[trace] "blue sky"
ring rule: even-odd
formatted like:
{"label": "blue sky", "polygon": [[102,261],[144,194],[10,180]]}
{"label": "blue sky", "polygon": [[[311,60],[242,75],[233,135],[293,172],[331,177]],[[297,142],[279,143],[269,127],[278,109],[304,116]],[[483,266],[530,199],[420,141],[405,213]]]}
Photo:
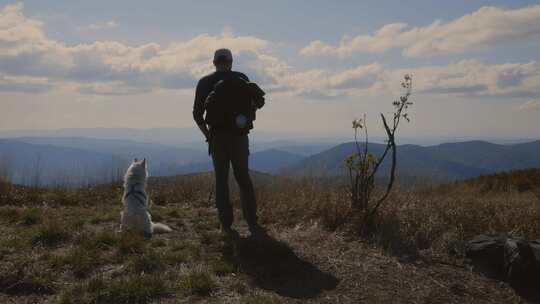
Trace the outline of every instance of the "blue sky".
{"label": "blue sky", "polygon": [[244,71],[269,91],[268,107],[258,115],[257,129],[297,136],[345,136],[350,133],[350,120],[367,112],[375,134],[380,133],[376,113],[391,111],[391,100],[400,95],[399,80],[404,73],[412,73],[415,83],[414,106],[411,110],[412,122],[403,127],[404,136],[503,137],[507,138],[540,137],[540,1],[406,1],[293,1],[158,1],[41,1],[0,1],[0,101],[3,110],[0,114],[0,129],[86,127],[191,127],[193,123],[190,116],[194,85],[199,77],[211,71],[211,51],[220,46],[231,47],[235,56],[235,68]]}

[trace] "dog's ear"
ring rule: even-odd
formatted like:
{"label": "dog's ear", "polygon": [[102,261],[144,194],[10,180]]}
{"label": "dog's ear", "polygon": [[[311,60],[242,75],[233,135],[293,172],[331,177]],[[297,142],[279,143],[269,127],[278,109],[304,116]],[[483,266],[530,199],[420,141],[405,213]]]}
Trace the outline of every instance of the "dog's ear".
{"label": "dog's ear", "polygon": [[145,157],[142,161],[142,164],[145,168],[147,163],[146,164],[146,159]]}

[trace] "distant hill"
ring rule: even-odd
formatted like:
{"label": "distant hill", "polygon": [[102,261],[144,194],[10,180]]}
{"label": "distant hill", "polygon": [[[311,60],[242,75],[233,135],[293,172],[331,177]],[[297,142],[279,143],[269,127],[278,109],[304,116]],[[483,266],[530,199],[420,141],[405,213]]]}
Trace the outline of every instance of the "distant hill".
{"label": "distant hill", "polygon": [[336,143],[331,144],[329,143],[315,143],[311,144],[302,144],[278,146],[275,149],[300,155],[305,156],[310,156],[324,151],[334,147]]}
{"label": "distant hill", "polygon": [[486,175],[446,184],[437,187],[438,190],[449,191],[460,191],[466,188],[483,192],[500,192],[517,191],[519,192],[534,191],[540,195],[540,169],[524,169],[520,170],[513,170]]}
{"label": "distant hill", "polygon": [[88,184],[102,183],[120,178],[123,174],[128,162],[127,160],[107,154],[79,149],[40,144],[31,144],[13,140],[0,139],[0,174],[15,183],[38,186],[52,186],[56,185],[67,186],[76,186]]}
{"label": "distant hill", "polygon": [[[266,173],[280,173],[285,168],[304,159],[304,157],[296,154],[275,149],[270,149],[258,152],[251,153],[249,159],[250,169]],[[209,161],[196,163],[180,166],[176,166],[173,170],[180,173],[188,173],[201,172],[213,170],[211,160],[207,160]]]}
{"label": "distant hill", "polygon": [[515,169],[520,169],[536,167],[540,167],[540,141],[509,145],[502,145],[481,141],[469,141],[471,142],[451,143],[428,147],[431,154],[444,159],[464,165],[482,169],[488,172],[494,172]]}
{"label": "distant hill", "polygon": [[[147,143],[152,143],[185,149],[186,148],[201,150],[206,150],[206,144],[199,129],[194,125],[193,127],[181,128],[150,128],[146,129],[126,128],[72,128],[36,130],[29,129],[15,130],[0,130],[0,138],[11,139],[24,137],[29,138],[43,137],[50,138],[83,138],[128,141]],[[309,155],[323,151],[344,140],[333,138],[291,138],[291,134],[270,132],[255,128],[251,133],[251,147],[253,152],[276,148],[281,150],[303,155]],[[289,147],[296,151],[288,150]]]}
{"label": "distant hill", "polygon": [[250,167],[254,170],[271,173],[276,173],[280,172],[283,168],[299,161],[305,157],[288,152],[275,149],[270,149],[259,152],[253,153],[250,158]]}
{"label": "distant hill", "polygon": [[314,140],[304,140],[300,139],[296,140],[284,140],[278,141],[260,142],[258,137],[254,135],[250,137],[250,149],[253,152],[260,152],[266,150],[274,149],[299,155],[304,156],[310,156],[322,152],[331,148],[343,142],[338,140],[330,141],[321,139],[320,141],[316,139]]}
{"label": "distant hill", "polygon": [[169,175],[178,173],[170,170],[174,166],[200,162],[208,158],[205,151],[186,148],[179,148],[153,143],[143,143],[129,140],[107,139],[100,139],[80,137],[21,137],[14,140],[34,144],[42,144],[79,149],[107,154],[130,160],[134,158],[148,158],[151,163],[153,173],[157,175]]}
{"label": "distant hill", "polygon": [[[0,146],[0,175],[9,176],[12,181],[16,183],[29,185],[38,184],[46,186],[59,184],[80,185],[98,183],[110,180],[113,170],[115,178],[121,178],[123,172],[133,158],[148,158],[150,166],[150,174],[154,176],[167,176],[185,173],[200,172],[213,170],[208,152],[191,149],[184,149],[152,143],[141,143],[129,140],[101,139],[78,137],[23,137],[14,139],[2,139]],[[302,159],[302,156],[279,150],[271,149],[253,153],[250,158],[251,168],[262,172],[276,173],[283,168]]]}
{"label": "distant hill", "polygon": [[[468,178],[500,171],[540,167],[540,141],[509,145],[501,145],[480,141],[471,141],[469,142],[451,143],[425,147],[416,145],[400,145],[397,150],[398,162],[398,175],[403,176],[424,176],[439,180],[447,180]],[[307,158],[286,168],[286,172],[293,175],[332,176],[346,174],[344,159],[356,150],[355,143],[349,142],[335,147]],[[376,155],[381,155],[385,145],[379,144],[369,144],[370,151]],[[383,164],[381,173],[388,172],[390,162],[388,158]]]}
{"label": "distant hill", "polygon": [[199,130],[195,128],[158,128],[144,129],[122,128],[66,128],[62,129],[42,130],[0,130],[0,138],[40,137],[77,137],[105,139],[126,140],[141,142],[157,143],[172,146],[179,146],[194,142],[201,142],[201,135]]}
{"label": "distant hill", "polygon": [[[33,184],[52,185],[57,184],[82,185],[88,183],[101,182],[120,177],[132,158],[149,158],[151,176],[165,176],[213,170],[211,161],[206,151],[168,146],[155,143],[142,143],[130,140],[102,139],[79,137],[23,137],[16,139],[2,139],[0,143],[0,175],[9,175],[14,183]],[[417,178],[438,182],[463,179],[504,171],[531,168],[540,168],[540,141],[507,145],[495,144],[483,141],[471,141],[467,142],[449,143],[432,146],[404,145],[398,146],[398,175],[405,181],[416,183]],[[348,142],[306,157],[305,154],[322,148],[321,144],[299,144],[285,147],[298,153],[276,149],[268,149],[251,153],[250,166],[252,170],[273,174],[300,176],[325,177],[330,179],[347,174],[343,160],[356,149],[354,143]],[[381,155],[385,145],[372,143],[369,150],[376,155]],[[384,178],[389,170],[389,158],[382,164],[380,177]]]}

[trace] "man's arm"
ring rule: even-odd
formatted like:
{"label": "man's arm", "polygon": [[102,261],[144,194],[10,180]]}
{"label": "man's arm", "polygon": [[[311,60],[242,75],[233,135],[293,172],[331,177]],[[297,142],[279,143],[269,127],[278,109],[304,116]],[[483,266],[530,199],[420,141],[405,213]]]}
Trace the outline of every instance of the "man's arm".
{"label": "man's arm", "polygon": [[208,142],[209,136],[209,131],[203,117],[205,109],[204,104],[206,97],[207,93],[207,89],[205,88],[205,84],[203,80],[200,80],[197,86],[196,90],[194,103],[193,108],[193,117],[196,123]]}
{"label": "man's arm", "polygon": [[208,128],[206,124],[204,123],[202,124],[198,124],[198,126],[201,131],[205,137],[207,142],[209,141],[210,137],[210,133]]}

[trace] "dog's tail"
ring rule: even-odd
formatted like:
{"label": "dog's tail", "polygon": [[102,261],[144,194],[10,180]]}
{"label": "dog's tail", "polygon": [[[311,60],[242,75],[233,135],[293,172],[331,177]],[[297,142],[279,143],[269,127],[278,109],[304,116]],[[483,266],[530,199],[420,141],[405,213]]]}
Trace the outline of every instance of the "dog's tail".
{"label": "dog's tail", "polygon": [[160,223],[152,223],[152,229],[153,233],[168,233],[173,231],[170,227],[164,224]]}

